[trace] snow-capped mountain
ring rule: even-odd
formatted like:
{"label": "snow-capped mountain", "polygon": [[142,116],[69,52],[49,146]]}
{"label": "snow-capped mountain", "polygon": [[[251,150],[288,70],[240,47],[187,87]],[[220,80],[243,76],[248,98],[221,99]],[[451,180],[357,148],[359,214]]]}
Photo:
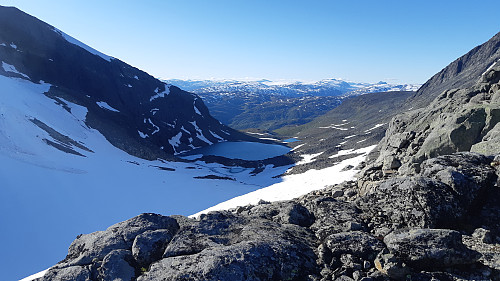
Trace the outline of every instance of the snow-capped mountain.
{"label": "snow-capped mountain", "polygon": [[390,84],[382,81],[377,83],[370,83],[346,81],[339,79],[332,78],[312,82],[292,81],[273,81],[264,79],[258,80],[187,80],[175,79],[165,80],[165,82],[172,84],[184,89],[201,95],[218,94],[238,94],[279,95],[288,97],[313,96],[330,96],[353,95],[378,92],[395,91],[416,91],[422,85],[416,84]]}
{"label": "snow-capped mountain", "polygon": [[50,85],[45,95],[64,106],[68,101],[84,107],[88,110],[86,117],[86,125],[99,130],[111,143],[131,154],[150,159],[155,159],[166,154],[174,154],[222,141],[244,138],[244,136],[225,126],[212,117],[203,102],[197,95],[183,91],[177,87],[158,80],[148,74],[117,59],[101,53],[71,37],[58,29],[43,22],[14,8],[0,7],[0,75],[19,78],[41,85]]}
{"label": "snow-capped mountain", "polygon": [[193,92],[202,97],[213,116],[225,124],[237,129],[247,129],[254,128],[266,130],[273,130],[288,126],[295,126],[307,123],[333,109],[341,103],[345,98],[369,93],[395,91],[416,91],[420,85],[401,84],[397,85],[383,82],[373,83],[366,83],[350,82],[339,79],[328,79],[312,82],[256,80],[182,80],[174,79],[167,82]]}

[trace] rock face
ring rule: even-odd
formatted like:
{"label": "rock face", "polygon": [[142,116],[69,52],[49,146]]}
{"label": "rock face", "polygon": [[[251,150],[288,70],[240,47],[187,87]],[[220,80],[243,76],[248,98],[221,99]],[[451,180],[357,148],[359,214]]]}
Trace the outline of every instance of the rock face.
{"label": "rock face", "polygon": [[415,108],[425,107],[444,91],[456,88],[467,88],[473,86],[477,79],[495,63],[500,60],[500,33],[498,33],[482,45],[476,47],[464,55],[453,62],[431,78],[409,99],[408,106]]}
{"label": "rock face", "polygon": [[417,172],[421,169],[420,165],[424,160],[429,158],[461,151],[473,151],[489,156],[493,156],[499,153],[498,146],[498,131],[500,127],[500,102],[497,98],[500,94],[500,64],[492,66],[472,88],[447,90],[440,95],[427,107],[396,116],[391,122],[385,136],[378,145],[378,159],[363,170],[362,177],[369,181],[387,174],[396,173],[400,175],[405,175]]}
{"label": "rock face", "polygon": [[195,219],[178,216],[169,217],[152,214],[144,214],[113,226],[104,231],[79,236],[71,245],[65,260],[51,268],[41,280],[310,280],[401,280],[411,275],[412,280],[430,280],[434,278],[441,280],[498,280],[500,276],[500,214],[499,189],[496,185],[500,172],[493,159],[475,153],[465,152],[431,158],[422,163],[420,173],[392,177],[378,182],[372,190],[361,196],[356,182],[349,182],[314,192],[293,200],[240,207],[227,211],[212,212]]}

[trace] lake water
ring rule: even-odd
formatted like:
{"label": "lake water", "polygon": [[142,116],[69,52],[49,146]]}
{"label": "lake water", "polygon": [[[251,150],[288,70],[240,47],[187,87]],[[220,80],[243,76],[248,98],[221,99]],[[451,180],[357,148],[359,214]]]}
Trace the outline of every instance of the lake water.
{"label": "lake water", "polygon": [[295,138],[291,138],[283,140],[283,142],[288,143],[300,141],[299,139]]}
{"label": "lake water", "polygon": [[238,159],[254,161],[255,160],[262,160],[286,154],[290,151],[290,148],[282,145],[267,144],[255,142],[223,142],[194,150],[180,156],[184,158],[191,159],[196,158],[196,155],[206,155],[221,156],[232,159]]}

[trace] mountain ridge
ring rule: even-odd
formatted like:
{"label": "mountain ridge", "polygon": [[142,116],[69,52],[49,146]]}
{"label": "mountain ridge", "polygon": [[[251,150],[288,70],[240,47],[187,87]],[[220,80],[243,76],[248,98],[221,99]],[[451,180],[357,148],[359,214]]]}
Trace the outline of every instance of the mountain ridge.
{"label": "mountain ridge", "polygon": [[[45,81],[53,86],[47,95],[55,98],[62,97],[72,102],[86,106],[89,110],[89,124],[96,127],[109,140],[115,145],[129,153],[149,159],[164,158],[177,153],[225,140],[248,140],[252,138],[223,125],[212,117],[201,99],[196,95],[160,81],[146,73],[119,60],[102,54],[66,35],[59,30],[15,8],[0,7],[0,25],[2,29],[0,36],[0,57],[4,66],[0,71],[1,75],[14,76],[33,81]],[[25,77],[12,71],[8,71],[7,65],[14,67],[19,73],[23,73]]]}
{"label": "mountain ridge", "polygon": [[[391,120],[387,134],[378,146],[379,155],[384,161],[370,159],[356,181],[349,181],[310,193],[290,201],[266,202],[200,215],[196,220],[178,216],[169,217],[153,214],[143,214],[110,227],[106,230],[80,236],[70,246],[66,259],[48,270],[42,280],[86,279],[105,280],[111,277],[132,280],[262,280],[500,280],[500,193],[500,155],[498,149],[500,119],[497,115],[500,110],[500,67],[495,66],[475,78],[472,87],[444,91],[425,107],[395,117]],[[433,151],[406,164],[403,155],[415,155],[420,151]],[[487,155],[482,155],[469,150],[481,151]],[[429,120],[444,124],[430,124]],[[124,238],[116,241],[117,234]]]}

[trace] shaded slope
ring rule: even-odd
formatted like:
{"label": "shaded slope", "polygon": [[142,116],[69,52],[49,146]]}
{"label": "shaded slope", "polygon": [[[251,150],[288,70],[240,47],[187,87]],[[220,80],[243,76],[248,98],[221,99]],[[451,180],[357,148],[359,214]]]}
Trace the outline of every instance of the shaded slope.
{"label": "shaded slope", "polygon": [[487,69],[500,60],[500,33],[498,33],[482,45],[476,47],[461,57],[454,61],[427,81],[408,101],[408,107],[412,107],[417,108],[426,106],[445,90],[456,88],[466,88],[472,86]]}
{"label": "shaded slope", "polygon": [[211,116],[203,102],[198,96],[162,82],[144,72],[121,61],[98,52],[51,26],[14,8],[0,7],[0,59],[3,65],[13,67],[24,76],[8,70],[8,67],[0,68],[0,75],[18,77],[36,82],[42,80],[52,85],[48,95],[54,98],[60,97],[89,108],[89,125],[95,127],[110,141],[116,146],[132,154],[151,159],[200,147],[224,140],[248,139],[249,138],[223,125]]}

